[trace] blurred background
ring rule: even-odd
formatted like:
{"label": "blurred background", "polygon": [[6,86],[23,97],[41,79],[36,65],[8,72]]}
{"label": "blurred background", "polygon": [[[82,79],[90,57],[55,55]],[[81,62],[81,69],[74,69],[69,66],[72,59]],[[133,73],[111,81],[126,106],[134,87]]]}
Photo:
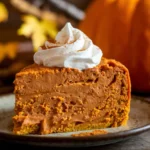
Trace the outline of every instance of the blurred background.
{"label": "blurred background", "polygon": [[13,83],[16,73],[26,66],[33,63],[33,55],[36,51],[38,47],[42,45],[47,39],[54,39],[58,31],[63,27],[66,22],[71,22],[73,26],[79,28],[89,36],[93,41],[97,45],[102,49],[105,57],[118,60],[122,63],[129,69],[132,83],[132,93],[143,93],[150,94],[150,0],[0,0],[0,94],[11,92],[13,92]]}

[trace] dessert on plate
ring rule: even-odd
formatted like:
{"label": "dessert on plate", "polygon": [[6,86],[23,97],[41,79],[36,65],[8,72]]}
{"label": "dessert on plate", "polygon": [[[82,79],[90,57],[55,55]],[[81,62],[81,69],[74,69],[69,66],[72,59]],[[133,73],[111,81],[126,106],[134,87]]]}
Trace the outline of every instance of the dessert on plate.
{"label": "dessert on plate", "polygon": [[46,41],[44,46],[40,47],[38,51],[34,55],[34,64],[28,66],[15,75],[16,77],[14,82],[15,86],[15,116],[13,116],[13,121],[14,125],[13,132],[16,134],[29,134],[33,133],[38,134],[47,134],[59,132],[65,132],[81,130],[95,129],[121,126],[126,125],[130,109],[130,103],[131,89],[129,73],[127,68],[120,63],[114,60],[104,58],[101,49],[94,45],[92,41],[81,31],[72,27],[70,23],[67,23],[61,31],[57,35],[54,43]]}

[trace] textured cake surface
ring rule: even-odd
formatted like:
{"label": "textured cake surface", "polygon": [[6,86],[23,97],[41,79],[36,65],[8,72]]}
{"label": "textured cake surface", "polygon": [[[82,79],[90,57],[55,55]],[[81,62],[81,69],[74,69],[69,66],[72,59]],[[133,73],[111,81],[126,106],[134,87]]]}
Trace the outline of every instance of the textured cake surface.
{"label": "textured cake surface", "polygon": [[15,112],[16,114],[13,118],[14,125],[13,132],[17,134],[28,134],[33,133],[42,134],[46,134],[58,132],[64,132],[98,128],[117,127],[117,126],[126,125],[128,119],[128,115],[130,110],[130,96],[131,90],[129,73],[126,67],[114,60],[109,60],[102,57],[101,63],[94,68],[88,69],[81,71],[76,69],[66,68],[60,68],[56,67],[50,68],[35,64],[29,66],[25,68],[17,74],[14,82],[15,86],[15,94],[16,98],[15,107]]}

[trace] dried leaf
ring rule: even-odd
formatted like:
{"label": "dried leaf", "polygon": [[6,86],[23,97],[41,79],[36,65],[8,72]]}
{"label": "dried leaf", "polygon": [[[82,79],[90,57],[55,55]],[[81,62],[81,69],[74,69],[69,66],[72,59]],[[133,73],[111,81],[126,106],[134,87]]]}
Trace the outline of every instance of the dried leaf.
{"label": "dried leaf", "polygon": [[33,44],[33,48],[34,46],[35,50],[37,50],[39,46],[43,45],[45,41],[49,38],[53,38],[52,39],[56,36],[57,32],[57,28],[55,23],[47,20],[38,20],[36,17],[29,15],[26,16],[24,16],[23,19],[24,23],[23,23],[18,31],[18,32],[19,35],[23,35],[27,37],[31,37]]}
{"label": "dried leaf", "polygon": [[8,18],[8,12],[4,4],[0,2],[0,22],[6,21]]}
{"label": "dried leaf", "polygon": [[11,58],[9,59],[14,59],[16,57],[18,44],[17,42],[9,42],[11,43],[3,44],[0,43],[0,62],[6,57]]}

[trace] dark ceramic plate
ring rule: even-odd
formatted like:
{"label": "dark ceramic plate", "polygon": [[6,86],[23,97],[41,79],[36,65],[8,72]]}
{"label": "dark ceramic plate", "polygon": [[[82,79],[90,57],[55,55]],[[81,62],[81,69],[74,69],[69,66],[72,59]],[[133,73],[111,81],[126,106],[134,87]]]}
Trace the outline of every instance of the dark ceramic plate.
{"label": "dark ceramic plate", "polygon": [[58,133],[46,135],[23,135],[25,136],[14,135],[12,132],[12,119],[11,119],[14,113],[13,108],[14,110],[14,102],[15,102],[13,93],[8,95],[4,95],[0,97],[0,139],[16,143],[27,143],[33,145],[45,146],[56,147],[86,147],[93,146],[104,145],[117,142],[124,140],[141,133],[150,129],[150,106],[149,99],[144,98],[140,97],[132,96],[131,107],[130,115],[127,126],[114,128],[107,128],[108,134],[98,135],[87,137],[73,137],[72,134],[76,134],[82,132],[91,132],[91,130],[85,131],[74,132],[62,133]]}

